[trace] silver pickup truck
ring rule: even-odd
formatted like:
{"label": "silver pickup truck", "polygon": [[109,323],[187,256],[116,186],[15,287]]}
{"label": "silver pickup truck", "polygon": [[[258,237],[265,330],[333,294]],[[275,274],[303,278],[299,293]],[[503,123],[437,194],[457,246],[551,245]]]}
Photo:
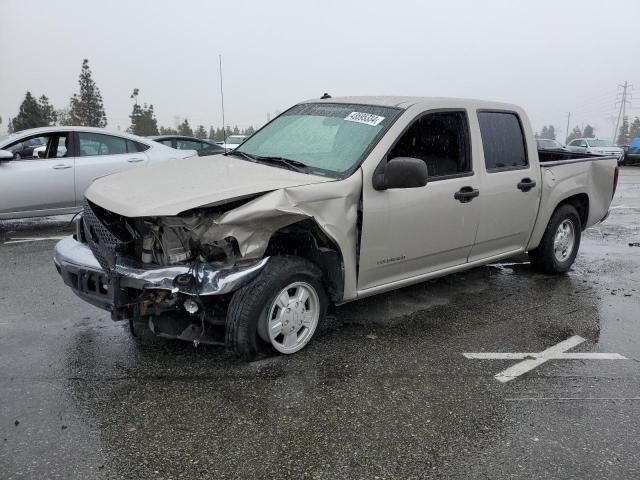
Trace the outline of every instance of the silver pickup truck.
{"label": "silver pickup truck", "polygon": [[197,342],[222,343],[247,361],[269,350],[291,355],[309,344],[330,307],[527,252],[535,269],[550,275],[568,271],[575,259],[583,230],[605,219],[617,182],[617,158],[538,150],[525,111],[514,105],[463,99],[399,97],[348,97],[307,101],[292,107],[227,154],[167,163],[99,179],[87,190],[84,211],[73,236],[60,241],[55,248],[55,264],[65,283],[84,300],[111,312],[113,320],[129,320],[133,327],[144,323],[154,334]]}

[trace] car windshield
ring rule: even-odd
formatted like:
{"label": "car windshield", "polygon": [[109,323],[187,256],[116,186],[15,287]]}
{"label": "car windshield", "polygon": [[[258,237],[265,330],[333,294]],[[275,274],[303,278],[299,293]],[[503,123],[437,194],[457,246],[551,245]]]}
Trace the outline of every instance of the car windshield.
{"label": "car windshield", "polygon": [[560,148],[561,146],[557,141],[548,139],[538,139],[538,144],[540,147],[549,148]]}
{"label": "car windshield", "polygon": [[228,144],[232,144],[236,145],[242,143],[246,137],[244,137],[230,136],[229,138],[228,136],[226,143]]}
{"label": "car windshield", "polygon": [[266,158],[272,157],[294,161],[306,165],[308,173],[317,173],[338,176],[349,172],[357,166],[368,150],[389,127],[402,111],[396,108],[365,105],[313,103],[297,105],[275,119],[247,140],[236,152],[244,153],[260,161],[260,157]]}
{"label": "car windshield", "polygon": [[588,139],[588,144],[592,147],[610,147],[614,146],[610,141],[597,139],[597,140],[590,139],[589,141]]}

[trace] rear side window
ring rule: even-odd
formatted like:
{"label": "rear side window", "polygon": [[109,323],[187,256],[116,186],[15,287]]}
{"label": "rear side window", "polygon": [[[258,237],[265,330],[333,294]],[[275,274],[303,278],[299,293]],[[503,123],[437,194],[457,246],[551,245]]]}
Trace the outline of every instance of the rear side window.
{"label": "rear side window", "polygon": [[199,150],[203,148],[204,146],[202,142],[194,141],[195,140],[178,139],[177,142],[177,146],[176,148],[180,150]]}
{"label": "rear side window", "polygon": [[482,139],[486,167],[487,171],[494,171],[504,169],[526,168],[528,163],[523,132],[519,118],[515,113],[507,112],[479,111],[478,117]]}
{"label": "rear side window", "polygon": [[78,132],[79,148],[79,157],[106,155],[122,154],[127,153],[127,148],[126,139],[109,135],[85,132]]}
{"label": "rear side window", "polygon": [[142,152],[146,150],[150,147],[140,142],[135,141],[128,139],[127,140],[127,151],[128,153],[137,152]]}

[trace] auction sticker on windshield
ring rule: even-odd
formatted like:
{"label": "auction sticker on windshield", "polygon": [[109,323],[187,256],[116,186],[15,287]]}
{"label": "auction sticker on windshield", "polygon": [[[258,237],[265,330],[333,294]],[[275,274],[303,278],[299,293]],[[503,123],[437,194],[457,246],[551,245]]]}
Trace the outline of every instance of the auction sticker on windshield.
{"label": "auction sticker on windshield", "polygon": [[383,121],[385,117],[361,112],[352,112],[344,118],[344,120],[361,123],[373,126],[377,126],[379,124]]}

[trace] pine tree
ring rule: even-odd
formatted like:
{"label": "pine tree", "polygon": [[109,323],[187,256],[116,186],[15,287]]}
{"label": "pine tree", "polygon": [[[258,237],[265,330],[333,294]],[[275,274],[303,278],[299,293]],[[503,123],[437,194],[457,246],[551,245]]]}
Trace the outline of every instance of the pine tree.
{"label": "pine tree", "polygon": [[179,132],[175,129],[170,127],[163,127],[161,126],[159,130],[160,135],[177,135],[178,133]]}
{"label": "pine tree", "polygon": [[210,140],[214,140],[215,138],[215,131],[213,127],[214,126],[210,126],[207,139],[208,138]]}
{"label": "pine tree", "polygon": [[143,136],[158,135],[157,119],[155,117],[153,105],[147,106],[146,102],[142,107],[138,104],[137,100],[139,93],[139,89],[135,87],[130,98],[134,99],[134,103],[132,111],[130,115],[131,125],[128,129],[128,131],[134,134]]}
{"label": "pine tree", "polygon": [[249,126],[245,131],[245,134],[249,136],[254,134],[255,132],[255,130],[253,126]]}
{"label": "pine tree", "polygon": [[575,126],[573,130],[568,136],[566,142],[568,143],[572,140],[576,138],[582,138],[583,136],[582,131],[579,126]]}
{"label": "pine tree", "polygon": [[193,137],[193,131],[190,126],[188,120],[189,119],[184,119],[184,121],[177,128],[178,135],[189,136]]}
{"label": "pine tree", "polygon": [[630,140],[640,137],[640,117],[636,116],[633,121],[629,129],[629,136]]}
{"label": "pine tree", "polygon": [[84,58],[81,72],[79,79],[80,92],[72,96],[70,100],[69,117],[69,121],[74,125],[100,127],[104,128],[107,124],[107,120],[100,91],[92,78],[92,73],[87,60]]}
{"label": "pine tree", "polygon": [[203,125],[199,125],[197,129],[195,130],[194,134],[195,138],[202,139],[206,139],[207,137],[207,133],[204,126]]}
{"label": "pine tree", "polygon": [[55,125],[57,116],[53,107],[49,104],[47,96],[43,95],[37,100],[27,91],[24,99],[20,106],[19,112],[15,118],[10,122],[12,131],[18,131],[32,128]]}
{"label": "pine tree", "polygon": [[630,140],[629,138],[630,134],[629,124],[628,117],[625,116],[623,119],[623,122],[619,130],[619,134],[617,138],[617,145],[625,145],[629,144]]}
{"label": "pine tree", "polygon": [[7,133],[10,134],[14,132],[12,120],[9,116],[7,123]]}
{"label": "pine tree", "polygon": [[582,133],[584,138],[595,138],[594,132],[594,128],[591,125],[587,124],[584,128],[583,133]]}
{"label": "pine tree", "polygon": [[546,125],[544,125],[539,135],[540,138],[547,139],[548,137],[548,129]]}
{"label": "pine tree", "polygon": [[237,125],[235,125],[233,130],[233,134],[236,135],[240,134],[240,131]]}
{"label": "pine tree", "polygon": [[547,132],[548,136],[547,138],[552,140],[556,140],[556,134],[555,129],[553,125],[550,125]]}

